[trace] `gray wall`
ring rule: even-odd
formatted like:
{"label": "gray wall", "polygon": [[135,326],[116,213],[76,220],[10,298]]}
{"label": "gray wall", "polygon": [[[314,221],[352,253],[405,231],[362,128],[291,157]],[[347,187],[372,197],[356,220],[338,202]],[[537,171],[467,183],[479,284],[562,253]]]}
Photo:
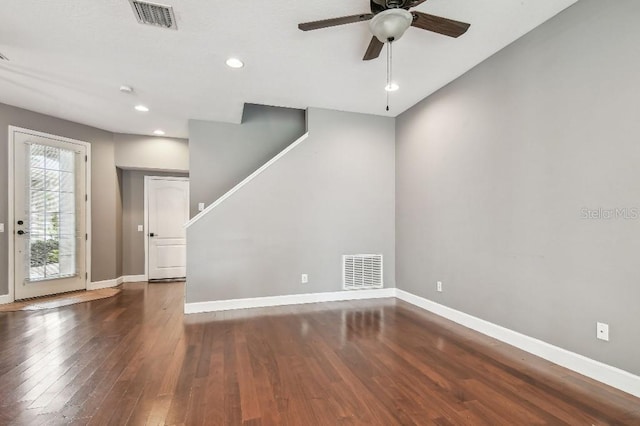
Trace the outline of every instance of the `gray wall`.
{"label": "gray wall", "polygon": [[[84,141],[91,143],[92,157],[92,257],[92,280],[97,281],[116,278],[117,271],[118,247],[117,236],[119,232],[117,220],[117,177],[114,162],[114,146],[112,133],[91,127],[44,115],[0,103],[0,171],[0,222],[7,226],[8,211],[8,179],[7,160],[8,126],[11,125]],[[9,232],[0,234],[0,294],[8,294],[7,276],[8,272],[7,255]]]}
{"label": "gray wall", "polygon": [[[397,264],[397,283],[399,288],[622,369],[640,375],[639,267],[640,245],[640,219],[595,220],[581,218],[583,208],[640,208],[640,121],[637,116],[640,93],[640,25],[640,2],[633,0],[583,0],[400,116],[397,123]],[[610,343],[596,340],[596,320],[610,324]],[[436,280],[444,281],[444,293],[435,292]]]}
{"label": "gray wall", "polygon": [[122,182],[123,175],[121,169],[116,169],[117,180],[116,193],[116,249],[116,277],[119,277],[123,275],[123,255],[124,257],[123,248],[123,205]]}
{"label": "gray wall", "polygon": [[160,170],[162,171],[173,170],[185,172],[189,169],[189,161],[188,140],[184,139],[146,136],[126,134],[114,134],[114,141],[116,146],[115,159],[116,166],[125,169],[137,169]]}
{"label": "gray wall", "polygon": [[[394,155],[395,120],[388,118],[316,109],[309,109],[308,114],[309,138],[188,229],[187,302],[318,292],[339,291],[342,285],[341,264],[343,254],[366,253],[383,253],[385,262],[385,287],[394,287]],[[198,144],[191,143],[191,158],[199,158]],[[309,273],[309,284],[300,284],[301,273]],[[191,174],[192,187],[196,185],[196,176]]]}
{"label": "gray wall", "polygon": [[197,206],[199,202],[210,204],[265,163],[283,149],[305,133],[305,112],[301,110],[246,104],[244,110],[242,124],[235,124],[190,120],[189,125],[189,139],[190,149],[189,170],[191,178],[190,196],[192,217],[197,213]]}
{"label": "gray wall", "polygon": [[170,176],[187,177],[188,174],[172,172],[165,173],[161,172],[145,171],[122,170],[122,238],[123,244],[122,255],[123,275],[144,275],[145,269],[144,240],[146,233],[137,231],[138,225],[144,225],[144,176]]}

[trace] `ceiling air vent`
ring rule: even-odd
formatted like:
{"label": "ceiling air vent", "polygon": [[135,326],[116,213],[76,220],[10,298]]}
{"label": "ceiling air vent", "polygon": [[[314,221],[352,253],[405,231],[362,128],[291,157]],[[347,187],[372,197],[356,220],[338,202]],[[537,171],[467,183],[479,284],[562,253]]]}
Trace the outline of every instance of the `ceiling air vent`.
{"label": "ceiling air vent", "polygon": [[174,12],[172,7],[154,3],[138,1],[139,0],[129,0],[137,20],[139,23],[149,25],[170,29],[177,29]]}
{"label": "ceiling air vent", "polygon": [[0,54],[0,60],[5,61],[9,61],[9,58],[5,56],[1,53]]}
{"label": "ceiling air vent", "polygon": [[343,255],[343,289],[347,290],[366,289],[379,288],[383,287],[383,256],[375,254],[363,254],[359,255]]}

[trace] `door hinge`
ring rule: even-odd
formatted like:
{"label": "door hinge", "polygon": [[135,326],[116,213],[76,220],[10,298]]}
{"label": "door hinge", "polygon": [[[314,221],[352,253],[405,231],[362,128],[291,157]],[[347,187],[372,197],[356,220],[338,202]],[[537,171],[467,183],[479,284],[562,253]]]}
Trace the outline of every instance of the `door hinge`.
{"label": "door hinge", "polygon": [[88,162],[88,155],[85,155],[85,162]]}
{"label": "door hinge", "polygon": [[88,272],[85,272],[85,280],[89,279],[88,278]]}
{"label": "door hinge", "polygon": [[88,234],[85,234],[85,241],[88,241]]}
{"label": "door hinge", "polygon": [[85,194],[85,201],[88,201],[88,194]]}

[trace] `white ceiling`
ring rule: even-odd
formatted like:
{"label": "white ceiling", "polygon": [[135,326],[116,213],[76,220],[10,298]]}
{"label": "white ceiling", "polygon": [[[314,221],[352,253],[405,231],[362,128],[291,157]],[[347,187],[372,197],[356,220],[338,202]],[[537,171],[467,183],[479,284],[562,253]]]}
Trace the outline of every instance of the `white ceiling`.
{"label": "white ceiling", "polygon": [[[138,24],[127,0],[3,0],[0,18],[0,52],[10,58],[10,62],[0,61],[0,102],[117,132],[149,135],[157,127],[166,130],[168,136],[186,137],[188,118],[240,123],[244,102],[300,108],[317,107],[374,114],[396,116],[521,36],[578,0],[429,0],[414,10],[472,23],[468,33],[456,40],[412,27],[394,46],[394,73],[401,89],[391,95],[391,110],[386,113],[384,87],[386,75],[384,52],[379,59],[367,63],[361,60],[371,36],[366,22],[307,32],[298,31],[297,23],[368,12],[370,3],[365,0],[273,0],[269,1],[165,0],[159,2],[174,6],[179,31],[161,29]],[[226,68],[225,60],[232,55],[240,58],[247,64],[242,70]],[[118,87],[124,84],[134,86],[134,95],[120,94]],[[143,103],[151,109],[148,114],[133,111],[135,103]]]}

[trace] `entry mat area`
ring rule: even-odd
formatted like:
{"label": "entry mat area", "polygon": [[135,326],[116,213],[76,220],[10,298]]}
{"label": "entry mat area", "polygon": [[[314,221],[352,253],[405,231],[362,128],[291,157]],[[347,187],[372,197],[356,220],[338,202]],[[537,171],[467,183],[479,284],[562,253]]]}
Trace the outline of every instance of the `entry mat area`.
{"label": "entry mat area", "polygon": [[0,312],[29,311],[41,310],[61,307],[96,300],[112,297],[120,293],[122,289],[116,288],[107,288],[95,290],[73,292],[24,300],[2,305],[0,305]]}

